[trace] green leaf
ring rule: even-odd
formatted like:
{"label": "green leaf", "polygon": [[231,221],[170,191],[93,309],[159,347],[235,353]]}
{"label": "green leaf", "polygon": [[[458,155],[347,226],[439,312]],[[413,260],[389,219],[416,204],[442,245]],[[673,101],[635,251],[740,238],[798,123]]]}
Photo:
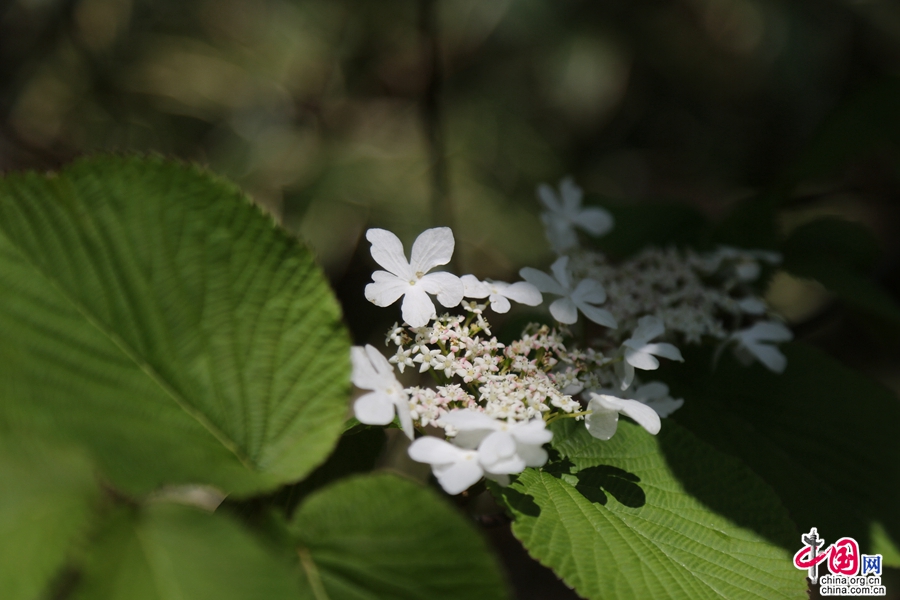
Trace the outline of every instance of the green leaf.
{"label": "green leaf", "polygon": [[[805,575],[792,566],[792,552],[780,547],[800,539],[774,492],[737,460],[721,454],[670,421],[665,421],[657,438],[630,422],[620,422],[617,434],[607,443],[592,438],[582,423],[568,420],[554,425],[553,447],[571,462],[571,472],[554,473],[553,465],[543,470],[527,469],[511,487],[501,492],[514,515],[513,532],[537,560],[553,569],[565,582],[586,598],[671,598],[675,599],[806,598]],[[521,496],[531,497],[531,508]]]}
{"label": "green leaf", "polygon": [[[856,538],[863,552],[873,553],[873,531],[882,527],[884,535],[900,541],[900,463],[897,459],[896,423],[900,422],[900,403],[893,392],[811,347],[798,342],[781,346],[788,360],[784,374],[774,374],[757,365],[743,367],[726,352],[714,372],[710,372],[711,351],[685,348],[685,363],[677,368],[664,367],[659,372],[676,396],[683,396],[686,404],[672,417],[718,449],[740,458],[778,493],[801,532],[815,526],[828,543],[844,536]],[[887,547],[883,540],[877,547]]]}
{"label": "green leaf", "polygon": [[0,443],[0,596],[5,600],[33,600],[46,590],[50,581],[63,567],[75,542],[84,536],[99,494],[91,463],[81,454],[69,448],[58,448],[17,437],[4,437]]}
{"label": "green leaf", "polygon": [[230,518],[175,504],[152,504],[137,510],[124,510],[115,515],[91,551],[82,578],[82,584],[74,597],[78,600],[243,600],[255,598],[295,600],[305,598],[290,565],[280,559]]}
{"label": "green leaf", "polygon": [[626,258],[637,253],[648,246],[665,247],[670,245],[695,247],[703,241],[708,229],[708,225],[703,215],[697,211],[682,204],[673,203],[631,204],[620,204],[604,201],[596,201],[595,197],[589,204],[600,205],[611,213],[615,221],[615,226],[611,232],[599,238],[588,237],[590,246],[616,258]]}
{"label": "green leaf", "polygon": [[900,308],[891,296],[871,281],[869,275],[880,253],[877,242],[867,228],[859,224],[835,218],[822,218],[798,227],[786,241],[783,249],[785,269],[795,275],[816,280],[852,307],[875,316],[900,328]]}
{"label": "green leaf", "polygon": [[393,598],[432,600],[507,598],[507,592],[496,561],[472,525],[429,489],[392,475],[371,475],[347,478],[310,496],[295,515],[291,526],[298,540],[300,556],[307,584],[317,599],[374,600]]}
{"label": "green leaf", "polygon": [[76,162],[57,175],[11,174],[0,182],[0,376],[0,423],[47,432],[87,445],[114,484],[137,494],[163,483],[207,482],[243,495],[300,479],[324,459],[340,435],[349,383],[349,344],[338,306],[309,251],[281,231],[235,187],[199,169],[154,158],[99,157]]}

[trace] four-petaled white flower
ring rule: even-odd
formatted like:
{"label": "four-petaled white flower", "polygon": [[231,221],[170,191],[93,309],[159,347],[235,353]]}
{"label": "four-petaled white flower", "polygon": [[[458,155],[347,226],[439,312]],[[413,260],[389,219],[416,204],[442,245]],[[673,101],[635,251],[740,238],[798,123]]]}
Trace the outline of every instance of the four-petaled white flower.
{"label": "four-petaled white flower", "polygon": [[547,452],[541,446],[552,439],[552,432],[546,430],[544,422],[541,418],[511,424],[498,420],[476,411],[463,409],[453,411],[441,418],[441,425],[451,427],[457,432],[452,443],[430,436],[419,438],[412,443],[408,450],[409,456],[414,460],[432,465],[432,470],[442,487],[450,494],[457,494],[474,484],[483,476],[505,485],[509,482],[508,475],[522,472],[527,466],[536,467],[543,466],[548,458]]}
{"label": "four-petaled white flower", "polygon": [[776,373],[781,373],[785,370],[787,360],[783,353],[773,344],[793,340],[793,335],[789,328],[781,323],[773,321],[761,321],[746,329],[733,333],[730,339],[737,342],[736,355],[743,363],[748,364],[756,358],[770,370]]}
{"label": "four-petaled white flower", "polygon": [[612,215],[604,209],[595,207],[582,208],[582,191],[569,177],[561,180],[559,197],[548,184],[541,184],[537,191],[538,198],[547,210],[541,216],[550,244],[557,253],[562,253],[576,246],[578,242],[575,227],[580,228],[595,236],[603,235],[613,229],[614,221]]}
{"label": "four-petaled white flower", "polygon": [[603,440],[609,440],[616,432],[620,412],[629,416],[651,434],[656,435],[661,427],[660,417],[655,410],[646,404],[637,400],[622,399],[615,396],[591,393],[588,408],[589,414],[585,416],[585,425],[590,434],[594,437]]}
{"label": "four-petaled white flower", "polygon": [[509,300],[530,306],[538,306],[543,300],[542,295],[535,286],[527,282],[518,282],[511,284],[501,281],[479,280],[473,275],[465,275],[460,278],[464,284],[465,290],[464,295],[468,298],[479,299],[488,297],[491,309],[498,313],[505,313],[509,311],[511,306]]}
{"label": "four-petaled white flower", "polygon": [[606,293],[601,283],[591,279],[583,279],[574,286],[567,269],[569,257],[564,256],[557,259],[551,266],[552,277],[546,273],[530,267],[526,267],[520,270],[520,275],[542,292],[562,296],[550,305],[550,313],[559,323],[570,324],[577,322],[579,309],[590,321],[612,328],[617,328],[617,323],[611,312],[593,305],[606,301]]}
{"label": "four-petaled white flower", "polygon": [[365,287],[365,296],[370,302],[381,307],[389,306],[403,296],[402,317],[411,327],[421,327],[437,316],[435,307],[428,294],[436,295],[439,302],[447,308],[460,304],[464,294],[464,286],[459,277],[447,272],[428,273],[432,268],[449,263],[451,259],[455,244],[452,231],[446,227],[427,229],[414,241],[410,262],[406,259],[401,241],[391,232],[381,229],[368,229],[366,237],[371,243],[371,253],[374,260],[387,271],[375,271],[372,276],[373,282]]}
{"label": "four-petaled white flower", "polygon": [[650,341],[665,332],[665,326],[659,317],[647,315],[638,320],[638,326],[633,332],[631,337],[622,343],[623,353],[623,361],[621,365],[621,389],[625,390],[630,386],[634,378],[635,368],[646,370],[657,370],[659,366],[658,356],[683,362],[683,358],[678,348],[668,343],[650,343]]}
{"label": "four-petaled white flower", "polygon": [[414,436],[413,424],[408,403],[408,394],[397,380],[392,367],[388,361],[377,349],[370,345],[363,347],[351,347],[352,381],[357,388],[373,391],[358,398],[354,403],[354,415],[362,423],[372,425],[387,425],[393,421],[396,409],[403,431],[411,440]]}

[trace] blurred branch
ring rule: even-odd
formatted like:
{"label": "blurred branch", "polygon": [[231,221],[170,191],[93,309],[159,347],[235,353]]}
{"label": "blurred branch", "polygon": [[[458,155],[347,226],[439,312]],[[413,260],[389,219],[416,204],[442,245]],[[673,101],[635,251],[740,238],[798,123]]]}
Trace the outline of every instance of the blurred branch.
{"label": "blurred branch", "polygon": [[420,107],[428,148],[432,190],[431,195],[432,224],[436,226],[453,226],[453,210],[448,188],[447,166],[441,115],[441,99],[443,76],[441,62],[436,0],[419,0],[419,27],[426,49],[426,58],[429,62],[428,81],[420,101]]}

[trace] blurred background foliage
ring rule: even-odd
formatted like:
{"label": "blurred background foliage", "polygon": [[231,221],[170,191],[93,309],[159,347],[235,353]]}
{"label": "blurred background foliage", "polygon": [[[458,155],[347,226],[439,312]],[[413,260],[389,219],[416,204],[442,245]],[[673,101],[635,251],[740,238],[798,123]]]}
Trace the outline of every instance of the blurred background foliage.
{"label": "blurred background foliage", "polygon": [[[362,235],[368,226],[388,227],[409,243],[419,231],[438,222],[452,224],[458,240],[457,271],[510,279],[522,265],[544,266],[551,256],[537,214],[534,185],[572,174],[587,191],[619,205],[638,209],[661,203],[688,204],[715,222],[753,197],[775,197],[779,230],[785,235],[817,217],[832,215],[865,225],[873,231],[881,250],[873,265],[875,278],[896,298],[900,293],[900,79],[900,6],[887,0],[610,0],[604,2],[529,0],[435,0],[368,2],[360,0],[0,0],[0,169],[53,169],[79,155],[103,150],[155,152],[200,162],[236,181],[288,228],[312,244],[342,298],[357,339],[379,335],[386,315],[374,312],[361,295],[372,267]],[[835,303],[820,285],[779,272],[768,295],[802,337],[900,390],[898,335]]]}

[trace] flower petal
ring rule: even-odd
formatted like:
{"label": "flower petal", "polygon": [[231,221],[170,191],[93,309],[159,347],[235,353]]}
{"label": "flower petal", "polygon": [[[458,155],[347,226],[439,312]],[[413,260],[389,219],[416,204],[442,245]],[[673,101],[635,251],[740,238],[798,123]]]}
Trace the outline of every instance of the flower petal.
{"label": "flower petal", "polygon": [[532,284],[524,281],[520,281],[509,285],[501,291],[502,295],[521,304],[529,306],[536,306],[542,303],[543,299],[540,291]]}
{"label": "flower petal", "polygon": [[607,210],[597,207],[585,208],[577,214],[577,225],[591,234],[595,236],[601,236],[612,230],[614,226],[614,220],[611,214]]}
{"label": "flower petal", "polygon": [[484,474],[483,470],[477,459],[477,453],[470,451],[465,457],[454,463],[447,465],[433,466],[432,471],[444,490],[449,494],[455,495],[464,491],[479,481]]}
{"label": "flower petal", "polygon": [[549,457],[547,451],[538,445],[520,444],[517,447],[517,455],[524,461],[526,466],[531,467],[541,467],[546,463]]}
{"label": "flower petal", "polygon": [[783,373],[786,367],[787,360],[784,354],[776,346],[765,344],[752,344],[747,346],[747,349],[762,363],[771,371],[777,373]]}
{"label": "flower petal", "polygon": [[365,296],[367,300],[379,307],[386,307],[392,304],[411,288],[408,281],[399,278],[385,271],[377,271],[373,273],[374,282],[367,285],[365,289]]}
{"label": "flower petal", "polygon": [[562,253],[578,245],[578,239],[573,224],[559,213],[541,213],[541,219],[545,226],[545,234],[553,250],[558,253]]}
{"label": "flower petal", "polygon": [[526,466],[524,460],[517,456],[515,440],[509,432],[501,431],[495,431],[486,437],[478,447],[479,460],[484,470],[496,474],[509,474],[521,472]]}
{"label": "flower petal", "polygon": [[560,181],[560,194],[562,198],[562,209],[566,216],[573,220],[577,218],[582,204],[583,191],[580,187],[576,185],[571,177],[566,177]]}
{"label": "flower petal", "polygon": [[450,262],[454,249],[455,243],[452,231],[449,227],[439,227],[426,230],[417,237],[412,249],[410,265],[413,272],[425,274],[433,268],[440,265],[444,265]]}
{"label": "flower petal", "polygon": [[567,297],[563,297],[558,299],[551,304],[549,309],[554,319],[563,324],[572,324],[578,321],[576,305]]}
{"label": "flower petal", "polygon": [[670,397],[665,397],[644,402],[649,406],[662,418],[666,418],[671,415],[674,411],[680,408],[684,403],[684,399],[674,399]]}
{"label": "flower petal", "polygon": [[546,273],[530,267],[525,267],[519,270],[519,275],[539,291],[559,295],[566,295],[567,291],[551,276]]}
{"label": "flower petal", "polygon": [[403,397],[394,398],[394,403],[396,407],[398,418],[400,422],[401,429],[407,436],[410,440],[414,440],[414,427],[409,406],[408,399],[404,391]]}
{"label": "flower petal", "polygon": [[661,319],[653,315],[645,315],[639,319],[638,326],[634,331],[629,341],[633,341],[638,345],[642,345],[657,337],[665,332],[665,326]]}
{"label": "flower petal", "polygon": [[444,440],[433,436],[424,436],[413,441],[408,448],[408,455],[415,461],[435,465],[450,464],[458,461],[465,456],[467,451],[463,450]]}
{"label": "flower petal", "polygon": [[376,388],[380,380],[379,375],[372,364],[367,355],[366,349],[355,345],[351,350],[352,373],[351,378],[352,384],[361,389],[367,389],[371,390]]}
{"label": "flower petal", "polygon": [[625,360],[617,363],[615,368],[616,373],[620,380],[620,389],[624,391],[630,386],[634,379],[635,375],[635,371],[633,366]]}
{"label": "flower petal", "polygon": [[468,274],[461,277],[460,278],[464,285],[464,297],[468,298],[479,299],[484,298],[489,296],[490,292],[489,286],[485,283],[479,280],[474,275]]}
{"label": "flower petal", "polygon": [[577,285],[571,296],[576,303],[581,302],[586,302],[594,304],[599,304],[605,302],[607,296],[603,285],[598,281],[591,279],[583,279]]}
{"label": "flower petal", "polygon": [[568,256],[561,256],[550,267],[552,274],[562,287],[568,292],[571,288],[571,280],[567,270],[569,258]]}
{"label": "flower petal", "polygon": [[541,419],[532,419],[532,420],[518,424],[510,431],[518,444],[534,445],[538,446],[550,442],[553,436],[552,432],[546,429],[545,422]]}
{"label": "flower petal", "polygon": [[677,347],[668,343],[655,343],[646,345],[641,349],[647,353],[669,359],[684,362],[683,356]]}
{"label": "flower petal", "polygon": [[499,294],[492,294],[489,298],[490,302],[490,306],[493,311],[501,314],[505,313],[509,311],[511,307],[509,300],[505,297]]}
{"label": "flower petal", "polygon": [[384,229],[372,228],[367,231],[366,238],[371,244],[370,252],[375,262],[391,273],[404,280],[409,280],[414,273],[406,259],[402,243],[396,235]]}
{"label": "flower petal", "polygon": [[763,340],[773,342],[783,342],[793,340],[793,335],[790,329],[781,323],[773,321],[755,323],[752,327],[739,333],[744,333],[750,340]]}
{"label": "flower petal", "polygon": [[537,189],[537,196],[546,209],[552,212],[562,212],[562,206],[557,198],[555,191],[547,184],[540,184]]}
{"label": "flower petal", "polygon": [[450,273],[444,272],[426,274],[419,282],[420,286],[427,292],[436,295],[439,302],[445,307],[450,308],[459,305],[463,298],[465,293],[465,286],[459,277]]}
{"label": "flower petal", "polygon": [[596,323],[612,329],[616,329],[618,324],[615,318],[609,311],[581,302],[577,302],[576,305],[588,319]]}
{"label": "flower petal", "polygon": [[634,393],[634,398],[646,402],[653,400],[664,398],[669,395],[669,389],[667,385],[661,382],[650,382],[637,388]]}
{"label": "flower petal", "polygon": [[660,431],[661,425],[660,417],[654,409],[647,405],[636,400],[621,400],[622,405],[619,411],[630,417],[651,434],[655,435]]}
{"label": "flower petal", "polygon": [[373,391],[358,398],[354,403],[354,416],[362,423],[370,425],[385,425],[389,424],[393,421],[395,412],[393,403],[390,397],[382,391]]}
{"label": "flower petal", "polygon": [[440,418],[441,423],[453,426],[458,431],[470,431],[483,429],[493,431],[497,430],[503,425],[500,421],[481,412],[468,409],[458,409],[451,411]]}
{"label": "flower petal", "polygon": [[609,440],[616,433],[619,416],[618,411],[606,409],[596,403],[592,400],[589,404],[588,409],[593,411],[585,417],[585,425],[590,434],[594,437],[601,440]]}
{"label": "flower petal", "polygon": [[766,305],[764,301],[758,298],[750,296],[740,300],[738,303],[739,308],[745,313],[755,315],[763,315],[766,311]]}
{"label": "flower petal", "polygon": [[627,347],[626,346],[624,355],[625,361],[628,364],[636,368],[644,370],[655,370],[659,368],[659,361],[653,356],[645,351],[637,351]]}
{"label": "flower petal", "polygon": [[422,285],[416,285],[410,286],[404,297],[402,305],[402,316],[405,322],[414,327],[421,327],[426,325],[431,319],[436,317],[436,313],[434,305]]}
{"label": "flower petal", "polygon": [[386,378],[389,382],[392,378],[395,382],[394,368],[385,356],[376,348],[370,344],[366,344],[365,349],[366,355],[378,376],[383,380]]}

